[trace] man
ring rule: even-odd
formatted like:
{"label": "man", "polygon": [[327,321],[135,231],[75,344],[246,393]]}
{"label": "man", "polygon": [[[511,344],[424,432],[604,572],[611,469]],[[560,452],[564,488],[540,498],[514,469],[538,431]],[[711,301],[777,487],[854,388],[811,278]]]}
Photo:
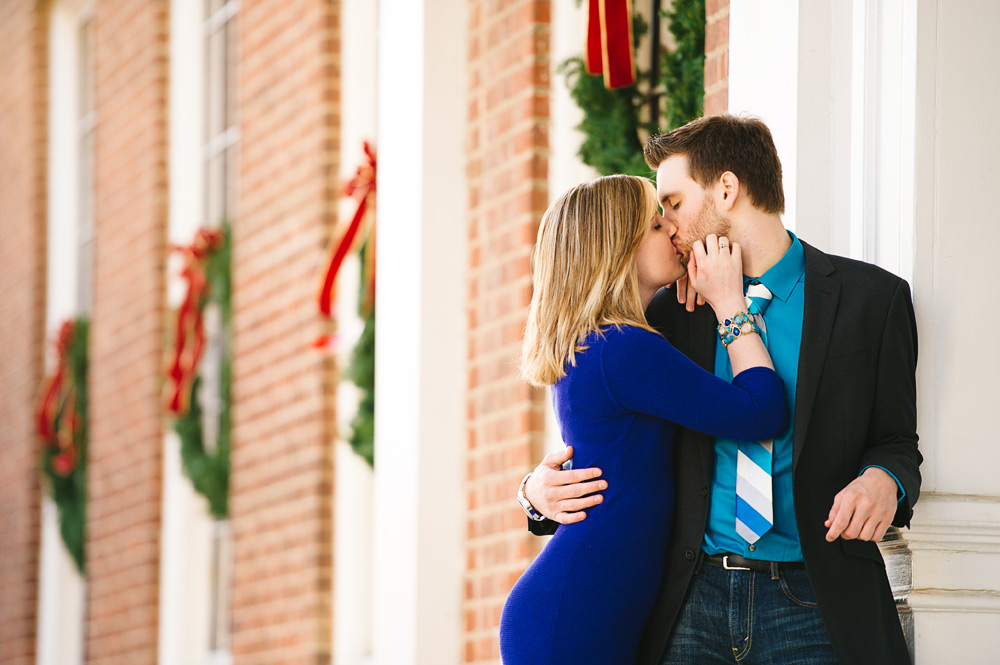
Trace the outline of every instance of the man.
{"label": "man", "polygon": [[[776,370],[784,382],[791,423],[773,442],[735,442],[679,428],[674,444],[676,506],[667,566],[657,605],[646,627],[638,661],[644,665],[684,663],[910,663],[877,542],[891,524],[908,525],[920,484],[915,401],[916,329],[908,286],[903,280],[875,266],[825,254],[786,232],[780,219],[784,206],[780,163],[768,128],[758,120],[725,115],[700,118],[666,135],[651,138],[644,149],[647,163],[656,170],[658,195],[675,245],[686,260],[694,242],[713,233],[742,245],[748,308],[761,325]],[[558,525],[581,521],[605,485],[598,469],[561,470],[573,453],[569,448],[549,456],[522,482],[519,499],[529,515],[529,528],[536,534],[552,533]],[[710,309],[695,309],[695,296],[681,283],[676,296],[662,290],[649,306],[646,318],[680,350],[714,374],[730,380],[731,370]]]}

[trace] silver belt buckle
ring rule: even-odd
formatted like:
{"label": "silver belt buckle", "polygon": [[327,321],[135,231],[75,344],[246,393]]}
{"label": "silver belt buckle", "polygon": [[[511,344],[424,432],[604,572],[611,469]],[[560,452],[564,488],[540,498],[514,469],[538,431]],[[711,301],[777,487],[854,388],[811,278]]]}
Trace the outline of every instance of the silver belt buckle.
{"label": "silver belt buckle", "polygon": [[740,570],[747,571],[752,570],[748,567],[734,566],[730,566],[728,562],[728,555],[724,555],[722,563],[723,563],[723,568],[727,570]]}

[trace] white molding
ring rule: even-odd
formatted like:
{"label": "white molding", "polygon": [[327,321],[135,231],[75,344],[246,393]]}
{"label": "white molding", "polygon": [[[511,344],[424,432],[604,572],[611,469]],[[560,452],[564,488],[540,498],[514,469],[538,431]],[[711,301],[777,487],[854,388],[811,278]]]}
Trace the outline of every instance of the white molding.
{"label": "white molding", "polygon": [[[334,459],[333,530],[333,580],[332,654],[335,665],[365,665],[372,663],[374,610],[374,473],[341,437],[348,434],[360,400],[360,390],[342,375],[336,391],[337,440]],[[339,176],[343,182],[353,177],[363,158],[363,142],[375,140],[376,122],[377,3],[367,0],[343,0],[341,14],[341,60],[340,99],[350,101],[341,105]],[[345,260],[336,282],[336,366],[347,368],[354,347],[363,332],[364,324],[358,313],[361,265],[358,254],[350,254]],[[357,204],[352,197],[341,197],[338,203],[338,221],[334,234],[336,242],[353,215]]]}
{"label": "white molding", "polygon": [[468,3],[461,0],[380,0],[378,14],[379,277],[377,283],[375,498],[375,545],[374,656],[379,665],[426,665],[461,662],[465,522],[464,509],[467,319],[467,199],[465,126],[467,121]]}
{"label": "white molding", "polygon": [[[61,323],[79,312],[77,289],[79,214],[79,143],[77,109],[78,84],[79,26],[92,14],[91,3],[71,0],[63,0],[52,5],[49,22],[48,161],[47,270],[45,328],[48,340]],[[84,630],[86,586],[62,540],[57,510],[53,501],[46,494],[41,501],[41,522],[36,653],[38,665],[81,665],[84,658]]]}
{"label": "white molding", "polygon": [[[228,662],[229,652],[214,653],[209,650],[212,603],[212,557],[215,522],[210,516],[206,500],[196,492],[181,468],[180,441],[174,432],[166,431],[163,442],[163,459],[158,660],[159,665],[209,665]],[[204,2],[200,0],[170,0],[169,147],[168,240],[173,245],[189,244],[202,223],[204,207],[203,165],[204,123]],[[170,252],[167,263],[167,306],[175,309],[183,301],[185,286],[179,275],[183,260],[177,252]]]}
{"label": "white molding", "polygon": [[911,529],[904,535],[915,555],[922,550],[937,550],[959,553],[964,552],[994,554],[1000,554],[1000,497],[992,497],[973,495],[940,494],[931,492],[924,492],[917,503]]}
{"label": "white molding", "polygon": [[919,614],[930,613],[977,613],[1000,614],[1000,592],[992,591],[961,589],[924,589],[912,592],[908,597],[909,605],[914,612]]}

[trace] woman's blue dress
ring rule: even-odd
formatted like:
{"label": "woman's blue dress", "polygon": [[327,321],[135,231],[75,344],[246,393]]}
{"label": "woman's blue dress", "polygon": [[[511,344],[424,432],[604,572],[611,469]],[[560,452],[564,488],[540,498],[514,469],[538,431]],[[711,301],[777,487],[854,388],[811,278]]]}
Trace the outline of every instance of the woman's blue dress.
{"label": "woman's blue dress", "polygon": [[553,388],[553,401],[564,441],[574,447],[574,468],[599,467],[608,483],[603,502],[588,510],[588,517],[579,523],[560,526],[545,548],[514,585],[504,606],[500,626],[500,648],[504,665],[633,665],[640,638],[660,588],[673,513],[672,443],[676,424],[726,439],[763,440],[778,434],[785,425],[786,411],[781,380],[770,368],[752,368],[740,373],[729,383],[700,368],[658,334],[625,325],[589,335],[585,351],[576,355],[576,365]]}

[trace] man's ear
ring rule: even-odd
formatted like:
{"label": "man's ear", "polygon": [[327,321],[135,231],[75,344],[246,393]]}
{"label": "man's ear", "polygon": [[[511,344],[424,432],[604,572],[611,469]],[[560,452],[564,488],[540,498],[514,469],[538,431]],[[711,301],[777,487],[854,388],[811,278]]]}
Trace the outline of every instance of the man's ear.
{"label": "man's ear", "polygon": [[720,211],[730,211],[735,205],[740,193],[740,183],[735,174],[730,171],[726,171],[720,177],[717,184],[717,203]]}

